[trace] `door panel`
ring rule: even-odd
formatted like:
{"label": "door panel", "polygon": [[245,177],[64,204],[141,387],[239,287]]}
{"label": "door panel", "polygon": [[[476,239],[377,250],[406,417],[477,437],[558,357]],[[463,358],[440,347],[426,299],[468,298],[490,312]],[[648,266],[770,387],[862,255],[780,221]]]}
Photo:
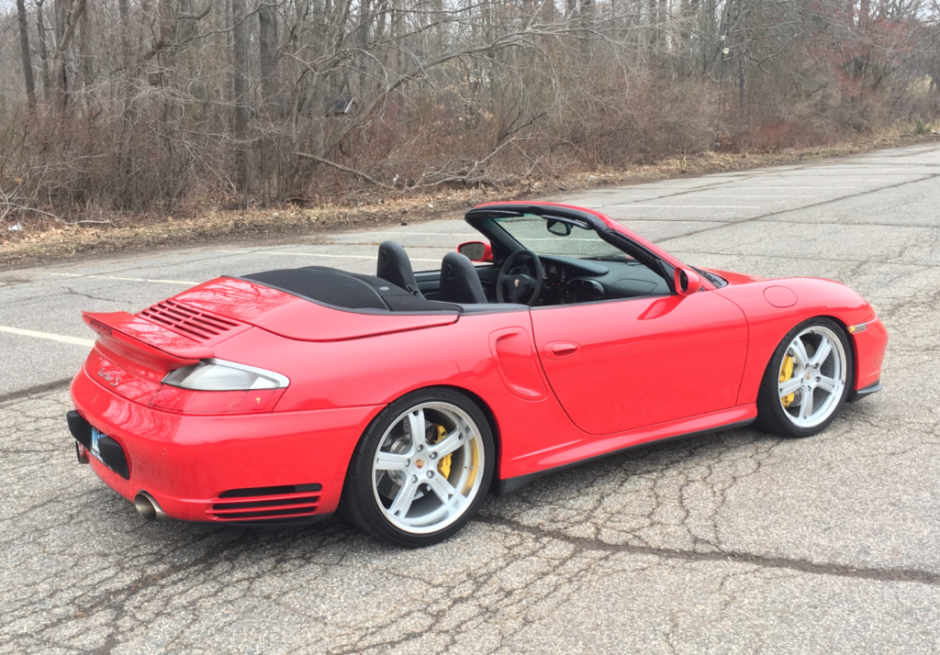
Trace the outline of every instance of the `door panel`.
{"label": "door panel", "polygon": [[531,314],[539,357],[554,392],[571,419],[582,429],[591,434],[610,434],[733,407],[736,400],[746,354],[747,328],[742,310],[713,291],[683,297],[673,296],[532,309]]}

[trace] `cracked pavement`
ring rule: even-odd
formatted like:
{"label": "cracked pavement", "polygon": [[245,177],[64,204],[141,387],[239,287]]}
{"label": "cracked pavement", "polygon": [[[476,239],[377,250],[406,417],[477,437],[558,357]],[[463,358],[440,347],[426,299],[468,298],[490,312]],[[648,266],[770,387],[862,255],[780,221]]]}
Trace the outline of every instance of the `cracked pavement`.
{"label": "cracked pavement", "polygon": [[[581,192],[563,200],[601,209],[690,263],[773,277],[809,274],[844,281],[872,302],[891,335],[880,393],[847,407],[827,431],[811,439],[785,440],[749,428],[637,449],[539,479],[508,496],[486,500],[478,517],[452,540],[412,552],[378,543],[339,519],[302,529],[246,530],[176,522],[148,523],[76,460],[63,415],[70,407],[66,383],[88,352],[83,347],[0,331],[0,350],[9,364],[0,381],[0,474],[5,501],[0,508],[0,652],[21,653],[812,653],[940,653],[940,333],[940,146],[928,144],[809,164]],[[89,338],[79,311],[134,311],[215,275],[319,263],[365,272],[374,266],[375,245],[389,237],[403,242],[420,271],[473,233],[457,219],[299,240],[292,243],[175,250],[0,272],[0,326]]]}

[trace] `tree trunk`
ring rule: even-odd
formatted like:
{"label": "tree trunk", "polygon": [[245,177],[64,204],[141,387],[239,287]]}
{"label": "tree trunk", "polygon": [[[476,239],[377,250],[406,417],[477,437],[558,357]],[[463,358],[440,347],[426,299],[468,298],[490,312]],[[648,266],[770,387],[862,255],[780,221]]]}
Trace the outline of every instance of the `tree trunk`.
{"label": "tree trunk", "polygon": [[237,189],[247,197],[249,184],[247,150],[246,145],[248,121],[248,33],[246,19],[245,0],[231,0],[233,23],[233,80],[232,84],[234,109],[233,116],[233,132],[236,143],[235,172],[235,182]]}
{"label": "tree trunk", "polygon": [[46,45],[46,32],[44,20],[43,0],[37,0],[37,24],[38,40],[37,44],[41,62],[41,67],[43,82],[43,96],[45,100],[49,99],[51,91],[50,69],[49,68],[48,53]]}
{"label": "tree trunk", "polygon": [[649,55],[651,64],[655,66],[655,63],[658,59],[658,45],[660,40],[659,9],[659,4],[658,0],[648,0],[648,4],[647,9],[649,26],[648,39]]}
{"label": "tree trunk", "polygon": [[359,51],[357,68],[358,67],[357,85],[354,93],[359,97],[366,97],[369,91],[370,84],[371,60],[367,53],[371,40],[371,0],[359,0],[357,34],[357,44]]}
{"label": "tree trunk", "polygon": [[28,23],[25,5],[25,0],[16,0],[17,12],[19,27],[22,61],[27,98],[27,102],[30,113],[34,113],[36,105],[35,88],[31,59],[28,32]]}
{"label": "tree trunk", "polygon": [[119,0],[118,4],[119,10],[119,14],[122,26],[121,37],[121,41],[123,65],[126,71],[130,65],[130,54],[129,31],[130,30],[129,17],[128,0]]}
{"label": "tree trunk", "polygon": [[55,77],[58,96],[56,105],[63,111],[68,105],[68,81],[67,58],[73,37],[79,20],[86,7],[86,0],[56,0],[55,7],[57,40],[55,54]]}
{"label": "tree trunk", "polygon": [[[263,0],[258,8],[261,87],[262,96],[260,110],[264,118],[265,128],[269,133],[263,136],[261,143],[261,172],[265,187],[267,190],[277,170],[276,151],[274,141],[270,134],[271,127],[278,118],[280,103],[278,98],[277,43],[277,22],[276,8],[271,2]],[[278,188],[277,179],[273,184]]]}
{"label": "tree trunk", "polygon": [[69,14],[68,9],[74,0],[53,0],[54,38],[53,64],[52,68],[53,74],[53,89],[55,97],[55,106],[63,110],[67,102],[68,79],[65,58],[67,51],[62,48]]}
{"label": "tree trunk", "polygon": [[91,33],[89,13],[87,10],[81,14],[80,23],[81,28],[80,33],[79,48],[80,60],[80,68],[82,75],[82,82],[86,102],[91,102],[91,88],[94,82],[94,74],[93,57],[91,49]]}

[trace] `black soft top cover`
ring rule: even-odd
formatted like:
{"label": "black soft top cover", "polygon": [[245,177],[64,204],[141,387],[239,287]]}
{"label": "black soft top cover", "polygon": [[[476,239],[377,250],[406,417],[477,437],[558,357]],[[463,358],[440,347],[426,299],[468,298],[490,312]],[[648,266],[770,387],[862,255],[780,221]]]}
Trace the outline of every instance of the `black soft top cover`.
{"label": "black soft top cover", "polygon": [[302,268],[274,270],[247,275],[241,277],[318,303],[349,310],[408,312],[461,312],[461,305],[420,298],[385,280],[373,276],[351,273],[323,266],[311,266]]}

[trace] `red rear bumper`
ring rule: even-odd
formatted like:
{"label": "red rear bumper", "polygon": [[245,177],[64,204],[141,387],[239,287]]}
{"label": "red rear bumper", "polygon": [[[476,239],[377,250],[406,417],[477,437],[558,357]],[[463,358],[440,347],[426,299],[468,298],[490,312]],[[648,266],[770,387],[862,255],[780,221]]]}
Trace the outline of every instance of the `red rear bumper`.
{"label": "red rear bumper", "polygon": [[162,411],[122,398],[89,377],[83,370],[75,378],[70,389],[75,408],[90,424],[119,443],[128,459],[129,479],[125,479],[94,458],[90,458],[93,469],[102,480],[131,502],[141,490],[150,494],[169,517],[182,520],[228,522],[239,521],[260,522],[311,519],[334,512],[338,504],[347,467],[357,440],[382,406],[243,415],[189,416]]}

